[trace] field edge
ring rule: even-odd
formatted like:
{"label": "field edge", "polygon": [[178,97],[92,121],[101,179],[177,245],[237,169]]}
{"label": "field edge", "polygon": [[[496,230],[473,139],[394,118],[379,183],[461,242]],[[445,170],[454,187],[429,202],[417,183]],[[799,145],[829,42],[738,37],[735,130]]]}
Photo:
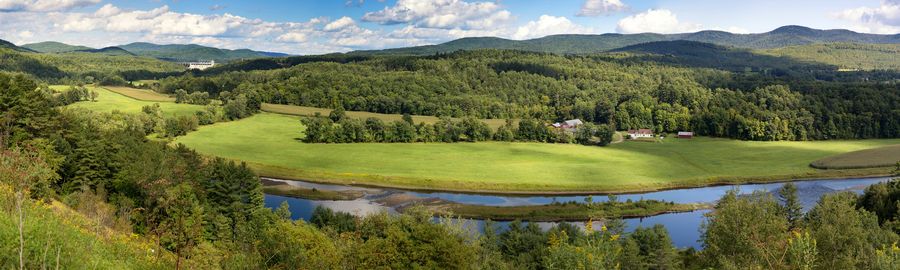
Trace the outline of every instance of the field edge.
{"label": "field edge", "polygon": [[[427,178],[393,177],[376,175],[348,174],[303,171],[276,166],[236,160],[234,161],[245,163],[261,177],[283,180],[364,187],[396,189],[425,192],[449,192],[469,194],[539,195],[596,195],[644,193],[680,189],[728,185],[774,183],[796,181],[849,178],[882,177],[891,177],[893,168],[874,168],[831,170],[819,170],[815,173],[763,176],[737,177],[716,177],[708,179],[680,180],[675,180],[669,184],[659,184],[651,186],[637,185],[604,188],[588,187],[568,187],[556,185],[534,185],[486,183],[477,188],[458,188],[473,183],[443,180],[437,181]],[[424,185],[416,185],[403,183],[411,181],[422,181],[430,184]],[[523,185],[532,188],[522,189]]]}

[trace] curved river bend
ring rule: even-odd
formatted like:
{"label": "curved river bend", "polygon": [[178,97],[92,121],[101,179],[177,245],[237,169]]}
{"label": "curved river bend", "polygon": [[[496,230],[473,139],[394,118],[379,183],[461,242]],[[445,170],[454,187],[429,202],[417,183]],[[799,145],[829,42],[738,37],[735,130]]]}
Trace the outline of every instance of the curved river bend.
{"label": "curved river bend", "polygon": [[[587,196],[579,195],[527,196],[507,195],[487,195],[441,192],[421,192],[393,189],[382,189],[335,185],[320,184],[298,181],[290,181],[274,179],[267,180],[286,182],[291,185],[324,190],[359,190],[371,194],[357,200],[347,201],[331,201],[299,199],[265,194],[265,205],[270,208],[277,208],[283,201],[288,203],[294,219],[309,219],[314,208],[320,205],[339,211],[362,215],[383,211],[395,213],[394,209],[375,202],[378,199],[388,195],[401,194],[410,195],[420,198],[437,198],[460,203],[495,206],[541,205],[556,202],[583,202]],[[773,192],[780,188],[784,183],[769,183],[717,186],[681,189],[635,194],[623,194],[617,195],[619,201],[646,199],[669,201],[677,203],[711,203],[717,201],[729,190],[737,188],[741,194],[748,194],[758,190]],[[699,210],[693,212],[675,213],[643,218],[625,219],[629,231],[639,226],[648,227],[657,224],[662,224],[667,228],[675,245],[681,248],[691,247],[700,248],[700,227],[706,213],[711,210]],[[889,177],[873,178],[811,180],[795,181],[801,201],[806,211],[813,206],[823,194],[841,191],[852,191],[860,194],[868,185],[888,181]],[[605,201],[609,198],[605,195],[594,195],[592,201]],[[551,228],[556,223],[538,222],[542,228]],[[484,224],[480,221],[475,221],[479,228]],[[509,222],[496,222],[504,227]]]}

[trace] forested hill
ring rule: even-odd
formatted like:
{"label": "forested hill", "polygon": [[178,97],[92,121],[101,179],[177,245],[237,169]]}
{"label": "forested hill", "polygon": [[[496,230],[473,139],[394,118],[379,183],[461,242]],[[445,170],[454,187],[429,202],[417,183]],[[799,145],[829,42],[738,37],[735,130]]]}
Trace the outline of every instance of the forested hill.
{"label": "forested hill", "polygon": [[221,62],[226,62],[234,60],[268,57],[274,57],[285,56],[286,54],[256,51],[245,49],[232,50],[209,47],[193,44],[177,44],[161,45],[149,43],[138,42],[120,46],[118,47],[140,56],[147,56],[165,60],[176,61],[184,61],[213,60]]}
{"label": "forested hill", "polygon": [[135,56],[136,55],[132,53],[119,47],[104,47],[106,48],[97,49],[79,50],[76,52],[81,52],[96,53],[114,56],[121,55],[131,56]]}
{"label": "forested hill", "polygon": [[270,52],[255,51],[247,49],[230,50],[204,46],[193,44],[176,44],[162,45],[150,43],[138,42],[125,45],[114,46],[98,49],[84,46],[67,44],[59,42],[48,41],[38,43],[26,44],[18,47],[11,43],[6,42],[0,46],[8,47],[20,51],[30,51],[44,53],[56,53],[81,52],[100,53],[110,55],[133,55],[151,57],[164,60],[173,61],[185,61],[214,60],[220,62],[226,62],[243,59],[252,59],[268,57],[276,57],[287,56],[287,54]]}
{"label": "forested hill", "polygon": [[32,50],[25,48],[17,46],[14,44],[5,40],[0,39],[0,49],[9,49],[14,51],[25,52],[33,52]]}
{"label": "forested hill", "polygon": [[613,50],[612,52],[624,52],[631,53],[635,56],[627,58],[631,61],[650,61],[692,67],[705,67],[739,72],[748,71],[762,71],[781,70],[785,72],[804,70],[836,70],[837,66],[810,61],[805,61],[793,58],[788,53],[776,56],[768,54],[761,54],[749,49],[737,48],[693,41],[677,40],[679,41],[662,41],[637,44]]}
{"label": "forested hill", "polygon": [[59,42],[50,41],[27,44],[20,46],[37,52],[46,53],[60,53],[67,52],[80,51],[93,50],[94,48],[84,46],[76,45],[71,45]]}
{"label": "forested hill", "polygon": [[437,45],[433,45],[372,51],[358,51],[353,53],[362,54],[400,54],[425,55],[462,50],[489,49],[508,49],[565,54],[579,54],[603,52],[628,46],[649,42],[682,40],[695,41],[742,48],[757,49],[767,49],[809,44],[842,42],[847,43],[879,44],[900,43],[900,34],[894,35],[887,35],[865,34],[842,29],[830,30],[821,30],[798,26],[784,26],[769,32],[754,34],[737,34],[720,31],[703,31],[694,33],[674,34],[654,34],[650,33],[634,34],[572,35],[555,35],[534,39],[517,41],[492,37],[464,38]]}
{"label": "forested hill", "polygon": [[798,46],[794,46],[758,51],[759,53],[792,58],[805,61],[824,63],[845,69],[873,70],[877,69],[900,70],[900,44],[867,44],[845,43],[833,43],[829,44],[815,44]]}

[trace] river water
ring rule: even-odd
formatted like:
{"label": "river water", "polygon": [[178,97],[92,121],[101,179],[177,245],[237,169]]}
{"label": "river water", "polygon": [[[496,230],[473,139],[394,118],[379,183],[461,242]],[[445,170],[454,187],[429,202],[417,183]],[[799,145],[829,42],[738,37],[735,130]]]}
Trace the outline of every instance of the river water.
{"label": "river water", "polygon": [[[315,206],[321,205],[337,211],[349,212],[358,215],[365,215],[382,211],[396,213],[395,209],[380,204],[374,201],[386,195],[402,193],[421,198],[437,198],[460,203],[497,206],[541,205],[556,202],[583,202],[588,197],[583,195],[521,196],[514,195],[472,194],[445,192],[421,192],[393,189],[382,189],[337,185],[318,184],[309,182],[268,179],[275,181],[281,181],[292,185],[323,190],[362,190],[371,195],[352,201],[325,201],[301,199],[272,195],[265,195],[265,206],[276,209],[283,202],[287,202],[294,219],[309,219]],[[685,203],[713,203],[723,196],[728,190],[737,189],[742,195],[758,191],[776,192],[784,183],[769,183],[767,184],[754,184],[732,185],[679,189],[645,193],[617,195],[619,201],[647,199]],[[661,224],[667,228],[674,244],[681,248],[691,247],[700,248],[700,228],[708,209],[691,212],[666,214],[644,218],[625,219],[629,231],[639,226],[647,227]],[[888,181],[888,176],[879,178],[862,178],[794,181],[805,210],[811,208],[823,194],[841,191],[852,191],[860,194],[868,186],[876,183]],[[608,197],[604,195],[593,195],[592,200],[596,202],[608,201]],[[556,223],[541,222],[537,224],[546,229],[552,227]],[[473,226],[480,229],[485,224],[481,221],[471,221]],[[503,227],[509,222],[498,222],[499,226]]]}

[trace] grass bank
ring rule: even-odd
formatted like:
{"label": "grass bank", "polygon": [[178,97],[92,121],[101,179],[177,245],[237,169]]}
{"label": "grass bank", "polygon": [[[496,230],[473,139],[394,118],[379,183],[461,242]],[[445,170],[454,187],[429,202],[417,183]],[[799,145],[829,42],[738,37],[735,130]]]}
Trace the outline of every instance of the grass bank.
{"label": "grass bank", "polygon": [[585,204],[579,203],[562,203],[543,205],[517,206],[491,206],[451,203],[442,201],[438,202],[426,203],[415,205],[423,205],[437,215],[447,215],[464,218],[475,219],[488,219],[496,221],[505,221],[518,220],[538,222],[584,221],[592,219],[615,218],[633,218],[654,216],[668,213],[685,212],[711,208],[710,204],[680,204],[651,200],[634,202],[602,203]]}
{"label": "grass bank", "polygon": [[[102,216],[86,216],[57,201],[37,201],[27,200],[24,204],[25,219],[23,224],[25,269],[174,269],[176,259],[172,253],[160,249],[151,238],[109,228],[98,222]],[[0,269],[19,269],[19,214],[16,210],[13,192],[6,184],[0,184],[0,251]],[[185,262],[186,268],[198,267],[203,265]]]}
{"label": "grass bank", "polygon": [[850,152],[822,158],[811,163],[810,166],[820,169],[849,169],[868,168],[891,167],[895,166],[900,160],[900,144],[876,148]]}
{"label": "grass bank", "polygon": [[804,178],[842,177],[887,174],[891,169],[837,170],[820,170],[809,167],[810,162],[832,155],[900,143],[900,139],[804,142],[756,142],[698,137],[692,140],[667,139],[659,143],[625,142],[605,147],[597,147],[563,144],[488,142],[481,143],[345,144],[308,144],[298,141],[303,135],[299,117],[267,113],[262,113],[242,120],[205,126],[176,140],[202,153],[247,162],[262,175],[275,178],[298,179],[327,183],[367,185],[415,189],[494,193],[603,193],[649,191],[685,187],[757,181],[769,181]]}
{"label": "grass bank", "polygon": [[294,186],[281,182],[267,180],[263,179],[263,192],[267,194],[303,199],[316,200],[354,200],[363,197],[366,193],[359,191],[337,191],[313,189]]}

